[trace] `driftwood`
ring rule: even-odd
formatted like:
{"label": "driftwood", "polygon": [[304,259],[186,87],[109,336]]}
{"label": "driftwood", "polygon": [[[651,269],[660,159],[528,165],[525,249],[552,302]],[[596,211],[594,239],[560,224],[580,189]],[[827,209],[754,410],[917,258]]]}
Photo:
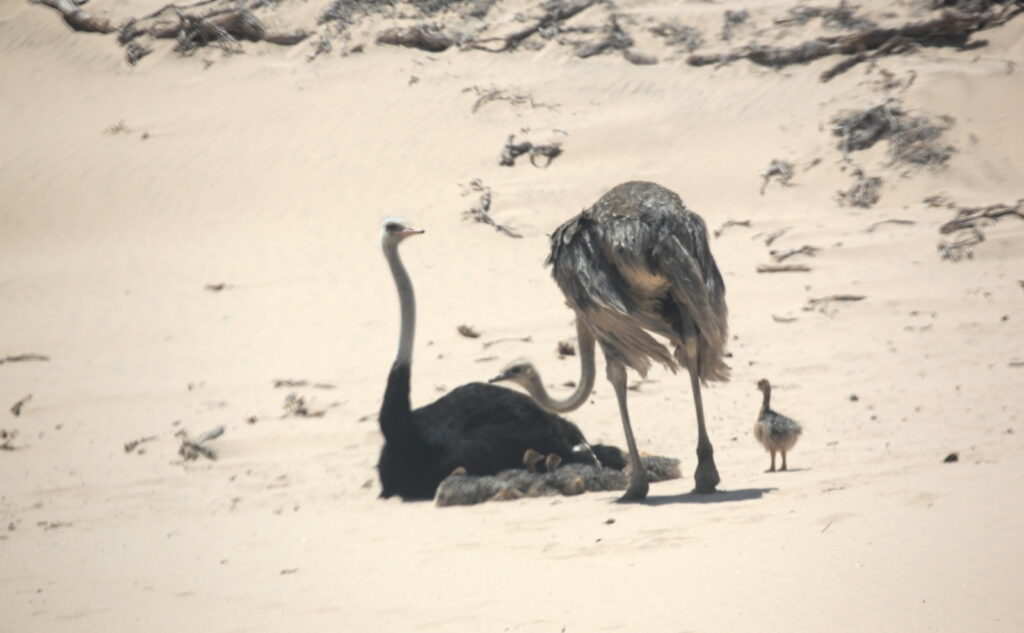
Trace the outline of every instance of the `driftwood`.
{"label": "driftwood", "polygon": [[717,229],[713,233],[716,238],[721,236],[727,228],[735,226],[751,227],[751,220],[742,220],[738,221],[734,220],[727,220]]}
{"label": "driftwood", "polygon": [[[600,41],[584,43],[579,46],[576,53],[579,58],[586,58],[604,53],[611,50],[619,50],[625,53],[635,42],[621,27],[613,14],[604,30],[604,36]],[[632,63],[644,64],[644,60]]]}
{"label": "driftwood", "polygon": [[[789,231],[793,227],[785,227],[775,231],[768,234],[764,236],[764,241],[766,246],[770,246],[780,237]],[[755,235],[752,239],[759,237],[764,234],[758,233],[760,234]]]}
{"label": "driftwood", "polygon": [[20,416],[22,408],[31,400],[33,394],[28,394],[13,404],[10,408],[11,413],[16,417]]}
{"label": "driftwood", "polygon": [[[506,142],[499,160],[499,165],[504,166],[514,166],[516,158],[524,154],[529,154],[531,164],[537,167],[548,167],[554,159],[563,152],[559,143],[535,145],[528,141],[520,143],[515,143],[515,135],[510,135]],[[535,159],[539,156],[547,157],[547,161],[542,165],[538,165]]]}
{"label": "driftwood", "polygon": [[195,460],[201,455],[211,460],[216,460],[217,456],[215,451],[205,444],[219,437],[223,434],[225,430],[223,426],[218,426],[213,429],[205,433],[194,439],[190,438],[185,430],[180,430],[175,434],[180,440],[179,454],[187,461]]}
{"label": "driftwood", "polygon": [[874,232],[877,227],[888,224],[913,225],[917,223],[911,220],[892,218],[894,219],[885,219],[873,223],[864,231],[869,233]]}
{"label": "driftwood", "polygon": [[395,45],[419,49],[430,52],[441,52],[451,47],[455,42],[452,38],[444,34],[439,28],[429,25],[417,25],[408,27],[395,27],[382,32],[377,37],[375,41],[379,44]]}
{"label": "driftwood", "polygon": [[823,57],[838,54],[855,55],[854,61],[846,60],[821,74],[820,80],[826,82],[856,64],[869,58],[866,51],[877,51],[876,56],[901,52],[911,45],[964,47],[975,32],[1003,24],[1024,10],[1020,2],[1012,2],[997,14],[966,14],[950,11],[944,12],[940,17],[895,28],[870,28],[848,35],[818,38],[787,48],[759,45],[749,45],[724,54],[704,55],[692,55],[686,60],[690,65],[699,66],[712,64],[721,65],[745,58],[764,67],[780,68],[794,64],[807,63]]}
{"label": "driftwood", "polygon": [[804,245],[802,247],[781,252],[772,250],[769,254],[775,262],[780,263],[791,257],[798,255],[806,255],[812,257],[816,255],[821,249],[817,247],[809,245]]}
{"label": "driftwood", "polygon": [[797,272],[808,272],[812,269],[809,266],[801,264],[763,264],[757,266],[756,271],[760,273]]}
{"label": "driftwood", "polygon": [[110,33],[115,30],[108,19],[96,17],[79,8],[79,4],[85,3],[72,0],[33,0],[37,3],[55,9],[61,13],[65,22],[74,30],[82,32]]}
{"label": "driftwood", "polygon": [[33,353],[24,353],[26,354],[9,355],[3,358],[0,358],[0,365],[7,363],[33,361],[48,361],[49,357],[44,355]]}
{"label": "driftwood", "polygon": [[[525,40],[536,33],[557,27],[560,22],[570,19],[598,2],[595,0],[577,0],[573,2],[561,0],[556,0],[542,5],[547,12],[535,23],[502,37],[492,37],[476,39],[469,42],[465,47],[492,52],[502,52],[513,51]],[[492,43],[498,43],[499,47],[491,47]]]}
{"label": "driftwood", "polygon": [[776,177],[783,186],[788,186],[793,176],[793,168],[792,164],[786,161],[776,159],[771,161],[767,169],[761,174],[763,181],[759,194],[763,195],[771,178]]}
{"label": "driftwood", "polygon": [[824,297],[809,299],[806,306],[802,310],[807,311],[814,310],[817,306],[820,311],[827,315],[827,309],[829,305],[834,302],[854,302],[864,300],[866,297],[862,295],[842,294],[837,294]]}
{"label": "driftwood", "polygon": [[937,247],[941,258],[956,262],[964,258],[973,258],[973,247],[983,242],[985,237],[981,230],[982,226],[1006,216],[1016,216],[1024,221],[1024,199],[1020,199],[1014,206],[1003,204],[997,204],[981,207],[959,208],[955,218],[943,224],[939,230],[940,234],[946,235],[956,233],[953,239],[947,242],[940,242]]}
{"label": "driftwood", "polygon": [[480,179],[473,179],[470,183],[470,189],[481,193],[480,203],[463,213],[464,216],[469,217],[479,222],[493,226],[497,231],[514,238],[521,238],[522,236],[506,226],[499,224],[489,215],[492,197],[490,188],[485,186]]}

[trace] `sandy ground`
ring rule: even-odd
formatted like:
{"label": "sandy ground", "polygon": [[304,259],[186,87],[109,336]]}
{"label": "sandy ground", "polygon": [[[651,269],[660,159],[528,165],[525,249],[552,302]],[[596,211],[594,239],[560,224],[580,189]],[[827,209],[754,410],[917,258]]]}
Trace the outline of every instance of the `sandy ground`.
{"label": "sandy ground", "polygon": [[[838,58],[773,71],[748,62],[699,69],[646,33],[645,20],[677,19],[704,29],[707,52],[730,48],[718,36],[724,9],[751,8],[753,24],[766,28],[792,4],[619,2],[640,47],[661,63],[637,67],[612,54],[580,59],[556,43],[508,55],[450,50],[439,54],[379,46],[356,28],[350,44],[366,41],[366,53],[305,59],[311,47],[244,43],[245,54],[228,57],[211,48],[182,59],[167,42],[133,68],[112,36],[73,34],[52,10],[14,0],[0,5],[0,357],[37,352],[50,360],[0,363],[0,428],[18,433],[0,461],[0,631],[821,631],[1020,631],[1024,519],[1024,335],[1024,222],[1010,216],[988,227],[971,260],[945,261],[938,256],[939,228],[955,211],[922,202],[935,193],[962,205],[1011,204],[1024,195],[1024,16],[982,35],[990,44],[977,49],[928,48],[857,67],[826,84],[816,78]],[[420,302],[413,399],[422,405],[458,384],[488,377],[514,356],[532,356],[554,386],[576,376],[572,359],[557,360],[555,343],[573,334],[570,314],[543,264],[549,231],[622,180],[650,179],[677,191],[713,228],[740,219],[711,243],[728,288],[733,380],[704,390],[723,493],[691,496],[695,427],[687,379],[656,369],[630,400],[641,450],[681,457],[686,478],[654,485],[648,504],[619,505],[613,492],[449,508],[377,498],[376,460],[382,440],[375,419],[398,328],[397,299],[379,248],[379,219],[400,214],[428,232],[402,246]],[[943,170],[888,167],[884,143],[854,156],[867,173],[884,177],[881,201],[871,209],[840,207],[834,193],[851,185],[828,121],[841,110],[879,104],[890,95],[914,112],[956,119],[942,139],[958,149]],[[764,376],[776,386],[773,404],[806,428],[786,473],[765,473],[769,458],[751,437]],[[600,379],[592,402],[571,415],[592,440],[624,444],[612,392]],[[535,142],[562,142],[565,153],[546,168],[497,166],[501,146],[510,133]],[[790,226],[771,248],[821,247],[808,273],[757,274],[769,257],[764,235]],[[478,198],[463,192],[474,177],[493,189],[493,216],[524,234],[518,241],[462,217]],[[224,424],[217,461],[180,462],[174,431],[200,432]],[[864,0],[865,14],[894,24],[931,15],[919,7]],[[89,9],[116,18],[150,12],[165,1],[92,2]],[[314,24],[320,5],[286,2],[275,11],[283,25]],[[760,173],[777,157],[797,166],[791,187],[761,186]],[[536,104],[494,101],[473,112],[475,86],[532,95]],[[299,393],[322,418],[282,417],[287,394]],[[804,311],[809,298],[861,294],[865,300]],[[328,383],[336,388],[274,388],[277,378]],[[792,43],[828,30],[815,21],[786,35]],[[514,1],[491,10],[498,21],[533,5]],[[747,24],[734,40],[769,39]],[[483,332],[475,341],[455,332],[462,322]],[[157,436],[126,454],[125,441]],[[17,417],[6,408],[31,393]],[[883,69],[902,85],[885,91]],[[482,343],[527,335],[531,342]]]}

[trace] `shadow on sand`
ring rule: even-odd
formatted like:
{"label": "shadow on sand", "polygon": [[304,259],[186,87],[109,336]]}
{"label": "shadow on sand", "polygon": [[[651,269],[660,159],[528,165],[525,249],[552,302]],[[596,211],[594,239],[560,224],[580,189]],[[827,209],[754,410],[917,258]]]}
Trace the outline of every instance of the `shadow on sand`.
{"label": "shadow on sand", "polygon": [[777,488],[750,488],[744,489],[721,491],[710,494],[697,494],[692,492],[674,495],[659,496],[650,494],[643,503],[650,506],[657,506],[673,504],[682,504],[695,503],[704,504],[734,502],[746,501],[759,499],[765,494],[777,490]]}

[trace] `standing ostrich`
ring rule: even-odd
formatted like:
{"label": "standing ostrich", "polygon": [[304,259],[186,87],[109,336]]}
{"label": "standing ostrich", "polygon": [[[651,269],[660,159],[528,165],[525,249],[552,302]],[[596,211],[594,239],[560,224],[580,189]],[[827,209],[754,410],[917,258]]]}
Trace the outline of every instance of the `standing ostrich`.
{"label": "standing ostrich", "polygon": [[403,500],[432,499],[441,481],[460,466],[470,475],[492,475],[507,469],[522,468],[527,451],[531,449],[543,455],[555,454],[564,462],[594,463],[599,459],[605,465],[622,469],[625,464],[621,451],[615,447],[597,445],[591,448],[576,425],[539,407],[532,399],[516,391],[483,383],[471,383],[457,388],[431,404],[412,410],[410,404],[410,374],[415,326],[415,300],[411,281],[398,253],[398,246],[407,237],[423,233],[401,219],[386,219],[383,224],[382,245],[398,290],[401,312],[401,324],[398,353],[389,375],[379,418],[380,426],[385,439],[378,465],[383,497],[400,496]]}
{"label": "standing ostrich", "polygon": [[[630,454],[631,478],[623,502],[645,499],[649,488],[631,427],[626,398],[626,367],[645,375],[653,359],[674,371],[681,365],[689,371],[698,425],[696,493],[712,493],[720,481],[705,425],[700,386],[708,380],[728,381],[730,371],[723,358],[727,335],[727,312],[724,282],[709,249],[706,226],[700,216],[687,209],[678,195],[654,182],[627,182],[612,188],[591,207],[557,228],[551,238],[551,252],[546,263],[553,265],[552,275],[575,313],[581,362],[581,379],[575,392],[567,400],[555,401],[547,393],[536,369],[526,361],[513,363],[491,381],[511,380],[520,384],[545,408],[558,413],[575,409],[588,398],[594,383],[594,340],[600,344],[606,360],[608,378],[614,388]],[[674,348],[674,354],[649,334],[662,335]]]}
{"label": "standing ostrich", "polygon": [[776,452],[780,452],[782,461],[780,471],[787,471],[787,452],[794,447],[802,432],[800,424],[784,415],[777,413],[770,408],[771,386],[767,379],[761,379],[757,384],[758,389],[763,392],[763,401],[757,421],[754,427],[754,436],[771,455],[771,464],[768,472],[776,472]]}

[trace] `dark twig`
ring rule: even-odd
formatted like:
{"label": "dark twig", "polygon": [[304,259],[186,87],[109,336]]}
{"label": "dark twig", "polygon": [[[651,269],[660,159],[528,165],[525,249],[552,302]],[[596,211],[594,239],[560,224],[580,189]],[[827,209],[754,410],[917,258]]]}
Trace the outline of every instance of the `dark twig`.
{"label": "dark twig", "polygon": [[480,203],[476,206],[464,212],[463,216],[470,217],[476,221],[493,226],[497,231],[514,238],[521,238],[522,236],[506,226],[496,223],[489,214],[492,200],[490,188],[485,186],[480,179],[473,179],[470,183],[470,190],[475,191],[479,191],[481,195]]}
{"label": "dark twig", "polygon": [[808,272],[812,269],[809,266],[801,264],[761,264],[763,265],[758,265],[756,269],[758,273],[796,272]]}
{"label": "dark twig", "polygon": [[181,430],[174,434],[180,439],[179,454],[187,461],[195,460],[201,455],[211,460],[217,460],[216,452],[204,444],[221,436],[225,430],[223,426],[218,426],[213,429],[205,433],[194,439],[190,438],[185,430]]}
{"label": "dark twig", "polygon": [[788,186],[793,176],[793,168],[792,164],[786,161],[776,159],[771,161],[767,169],[761,174],[763,181],[760,191],[760,195],[764,195],[765,190],[771,178],[776,177],[783,186]]}
{"label": "dark twig", "polygon": [[48,361],[49,357],[44,355],[33,353],[24,353],[26,354],[9,355],[3,358],[0,358],[0,365],[7,363],[34,361]]}
{"label": "dark twig", "polygon": [[751,227],[751,220],[742,220],[738,221],[734,220],[726,220],[720,227],[714,231],[714,235],[716,238],[721,236],[727,228],[735,226]]}
{"label": "dark twig", "polygon": [[[499,165],[504,166],[514,166],[517,157],[524,154],[529,154],[531,164],[538,167],[548,167],[553,160],[563,152],[559,143],[540,145],[535,145],[528,141],[520,143],[514,143],[515,135],[510,135],[506,142],[499,160]],[[547,161],[542,165],[538,165],[536,161],[537,156],[547,157]]]}
{"label": "dark twig", "polygon": [[532,342],[532,336],[529,335],[524,337],[514,337],[498,339],[492,341],[488,341],[483,343],[483,349],[487,349],[494,345],[501,343],[510,342]]}
{"label": "dark twig", "polygon": [[769,254],[775,261],[780,263],[791,257],[798,255],[806,255],[812,257],[816,255],[821,249],[817,247],[809,245],[804,245],[802,247],[781,252],[777,251],[770,251]]}
{"label": "dark twig", "polygon": [[457,327],[458,333],[463,336],[469,338],[480,338],[480,333],[475,329],[471,326],[462,324]]}
{"label": "dark twig", "polygon": [[885,219],[873,223],[864,231],[870,233],[880,226],[886,224],[915,225],[916,223],[911,220],[891,218],[893,219]]}
{"label": "dark twig", "polygon": [[23,406],[29,402],[32,398],[32,394],[28,394],[13,404],[10,408],[11,413],[16,417],[20,416]]}

